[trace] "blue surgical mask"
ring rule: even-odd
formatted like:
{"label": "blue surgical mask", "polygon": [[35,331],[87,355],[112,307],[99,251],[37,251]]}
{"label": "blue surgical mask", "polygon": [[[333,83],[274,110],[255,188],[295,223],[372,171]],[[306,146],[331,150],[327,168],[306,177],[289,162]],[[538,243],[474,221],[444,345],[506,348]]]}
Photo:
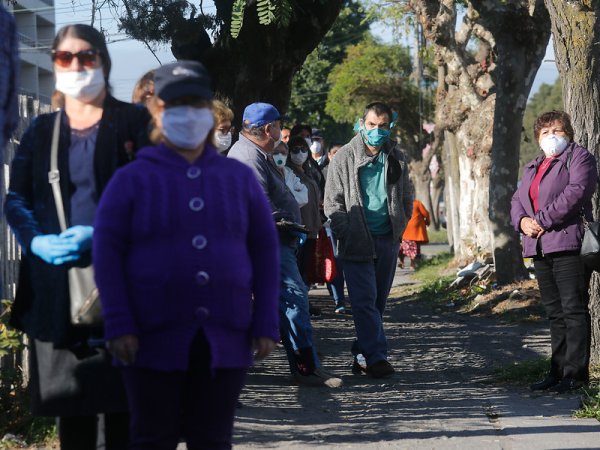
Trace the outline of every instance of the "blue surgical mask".
{"label": "blue surgical mask", "polygon": [[383,145],[388,139],[391,133],[390,130],[379,128],[375,128],[368,130],[362,127],[361,132],[364,141],[369,145],[373,147],[379,147]]}

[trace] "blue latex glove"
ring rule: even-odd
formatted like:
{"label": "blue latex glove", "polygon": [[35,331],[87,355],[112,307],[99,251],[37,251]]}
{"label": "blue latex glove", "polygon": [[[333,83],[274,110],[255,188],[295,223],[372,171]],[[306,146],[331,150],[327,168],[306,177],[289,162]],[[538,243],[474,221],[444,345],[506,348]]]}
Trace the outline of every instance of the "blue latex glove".
{"label": "blue latex glove", "polygon": [[64,262],[77,260],[79,258],[78,254],[72,254],[78,249],[75,245],[62,239],[58,235],[52,234],[47,235],[39,235],[33,238],[30,245],[31,252],[36,255],[49,264],[59,265],[64,263]]}
{"label": "blue latex glove", "polygon": [[59,236],[63,241],[76,246],[75,252],[79,254],[86,251],[90,249],[92,245],[93,227],[91,226],[77,225],[69,228],[60,234]]}

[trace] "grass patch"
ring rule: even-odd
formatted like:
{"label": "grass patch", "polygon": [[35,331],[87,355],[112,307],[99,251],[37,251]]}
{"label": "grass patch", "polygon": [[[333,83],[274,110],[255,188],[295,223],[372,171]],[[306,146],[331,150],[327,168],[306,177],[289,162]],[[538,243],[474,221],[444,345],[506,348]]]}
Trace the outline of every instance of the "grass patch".
{"label": "grass patch", "polygon": [[[428,259],[423,259],[419,261],[414,275],[417,280],[423,283],[431,283],[440,279],[441,275],[448,272],[447,267],[453,258],[452,254],[448,252],[445,252]],[[447,277],[450,277],[449,272]]]}
{"label": "grass patch", "polygon": [[575,411],[574,416],[578,418],[592,418],[600,421],[600,366],[590,368],[590,380],[589,387],[583,389],[582,401],[582,405],[579,410]]}
{"label": "grass patch", "polygon": [[498,368],[494,370],[494,377],[497,381],[514,384],[519,384],[523,385],[530,384],[544,378],[550,367],[550,359],[548,357],[539,359],[520,361]]}
{"label": "grass patch", "polygon": [[416,294],[416,298],[421,301],[425,301],[430,303],[434,306],[441,306],[452,302],[461,295],[456,289],[451,289],[450,285],[456,277],[447,267],[453,258],[453,255],[449,253],[442,253],[429,259],[419,261],[414,277],[419,283],[419,288]]}
{"label": "grass patch", "polygon": [[432,226],[427,229],[429,243],[436,244],[448,244],[448,236],[446,228],[440,228],[439,230],[435,230]]}

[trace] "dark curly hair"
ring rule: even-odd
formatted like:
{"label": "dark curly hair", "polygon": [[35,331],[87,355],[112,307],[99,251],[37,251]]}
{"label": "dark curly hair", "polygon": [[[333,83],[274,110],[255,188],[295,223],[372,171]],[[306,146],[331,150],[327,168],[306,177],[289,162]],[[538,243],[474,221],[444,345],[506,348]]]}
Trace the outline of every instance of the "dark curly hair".
{"label": "dark curly hair", "polygon": [[540,133],[543,128],[548,126],[552,124],[553,122],[558,121],[562,126],[566,135],[568,136],[571,141],[574,139],[574,132],[569,114],[562,111],[552,110],[554,111],[545,112],[538,116],[534,123],[533,131],[536,142],[538,142]]}

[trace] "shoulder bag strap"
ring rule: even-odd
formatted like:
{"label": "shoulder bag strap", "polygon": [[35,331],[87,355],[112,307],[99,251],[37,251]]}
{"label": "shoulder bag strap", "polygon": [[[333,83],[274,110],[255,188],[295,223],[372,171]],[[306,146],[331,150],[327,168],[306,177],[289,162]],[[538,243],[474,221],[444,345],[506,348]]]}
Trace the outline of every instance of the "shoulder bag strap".
{"label": "shoulder bag strap", "polygon": [[56,115],[52,136],[51,147],[50,171],[48,173],[48,180],[51,185],[56,207],[57,214],[60,226],[62,231],[65,231],[67,227],[62,196],[60,189],[60,174],[58,168],[58,147],[59,139],[61,118],[62,114],[60,109]]}

